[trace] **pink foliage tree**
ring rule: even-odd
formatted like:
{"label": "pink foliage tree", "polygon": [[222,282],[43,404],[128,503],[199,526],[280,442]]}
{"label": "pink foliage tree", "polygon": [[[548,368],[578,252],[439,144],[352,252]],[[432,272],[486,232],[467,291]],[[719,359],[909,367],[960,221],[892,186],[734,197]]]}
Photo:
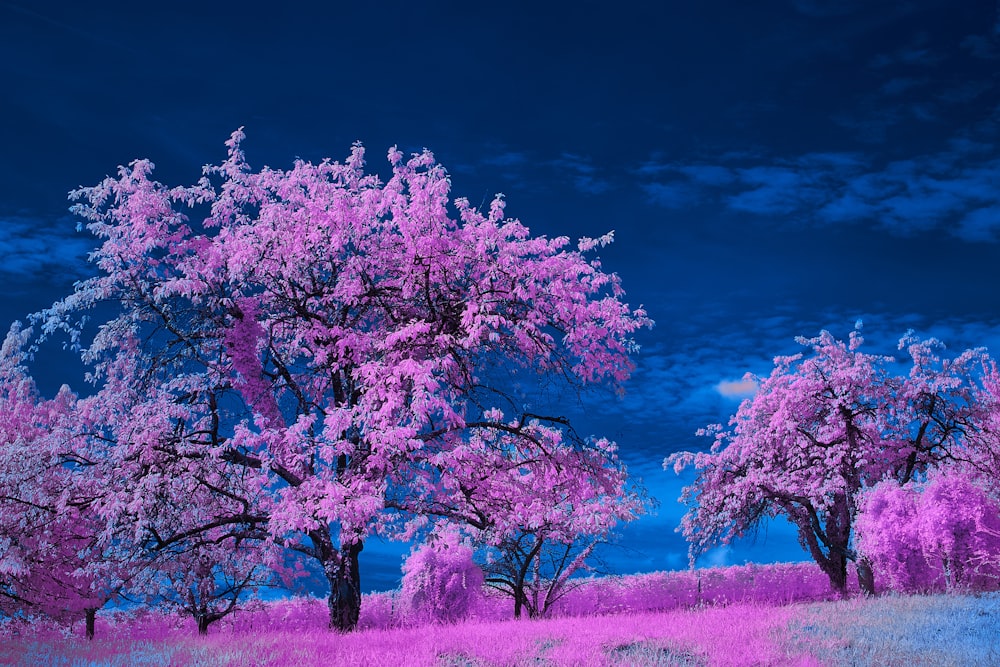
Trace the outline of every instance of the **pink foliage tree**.
{"label": "pink foliage tree", "polygon": [[[486,528],[511,519],[495,512],[497,496],[515,502],[524,522],[543,510],[535,497],[553,484],[571,494],[578,475],[618,470],[605,445],[575,437],[564,418],[527,413],[510,380],[559,380],[578,390],[593,384],[619,388],[631,371],[632,334],[651,321],[625,304],[619,281],[588,254],[612,238],[584,239],[573,249],[566,238],[533,237],[519,221],[505,217],[502,197],[482,213],[463,199],[449,200],[450,180],[428,152],[405,159],[395,148],[388,153],[393,176],[386,182],[364,172],[364,150],[356,145],[346,162],[296,163],[291,170],[250,170],[236,132],[228,144],[230,156],[193,186],[170,188],[151,180],[152,163],[138,160],[96,186],[74,193],[87,226],[103,243],[93,256],[101,275],[81,283],[73,293],[40,316],[48,335],[61,328],[81,342],[81,318],[109,300],[121,308],[84,348],[84,358],[94,365],[105,421],[100,440],[103,464],[127,471],[105,500],[104,512],[119,525],[135,525],[153,549],[210,538],[213,530],[298,551],[318,561],[329,584],[330,626],[347,631],[356,625],[360,606],[359,553],[372,534],[408,536],[412,521],[430,512]],[[164,516],[164,496],[212,496],[203,516]],[[481,477],[483,470],[502,473],[495,479]]]}
{"label": "pink foliage tree", "polygon": [[596,548],[605,543],[600,535],[582,533],[571,539],[565,536],[561,539],[550,536],[544,529],[524,530],[488,544],[485,548],[484,568],[486,585],[512,598],[514,603],[514,618],[521,618],[523,610],[532,618],[546,616],[557,602],[585,579],[572,580],[573,575],[594,570],[593,559]]}
{"label": "pink foliage tree", "polygon": [[863,339],[856,329],[845,344],[824,331],[817,338],[799,340],[812,354],[778,358],[768,379],[752,378],[761,386],[754,397],[743,402],[726,432],[720,425],[703,431],[716,437],[710,452],[674,454],[664,462],[679,470],[691,464],[699,471],[695,484],[685,489],[682,500],[691,506],[682,523],[682,530],[692,543],[692,557],[714,545],[741,536],[769,517],[783,515],[798,527],[800,542],[828,576],[835,592],[846,592],[848,561],[856,562],[862,587],[870,594],[875,590],[871,564],[853,546],[853,529],[861,491],[888,477],[901,485],[938,463],[969,456],[968,434],[978,429],[983,417],[975,402],[976,373],[990,364],[983,350],[971,350],[953,359],[941,359],[937,340],[921,341],[908,334],[899,344],[911,356],[912,366],[908,377],[891,374],[892,358],[859,352]]}
{"label": "pink foliage tree", "polygon": [[[541,615],[568,590],[570,576],[587,569],[595,548],[608,540],[616,526],[634,520],[651,506],[641,489],[629,483],[627,471],[617,455],[615,444],[602,438],[585,442],[573,432],[567,420],[559,418],[544,420],[527,414],[499,429],[478,432],[438,458],[440,465],[424,470],[422,480],[406,489],[408,499],[390,499],[389,504],[417,511],[421,516],[436,517],[463,526],[483,557],[488,585],[513,597],[515,618],[526,608],[530,616]],[[504,423],[504,415],[498,409],[484,415],[498,424]]]}
{"label": "pink foliage tree", "polygon": [[922,592],[958,588],[982,588],[995,586],[1000,574],[1000,503],[980,486],[971,475],[953,466],[933,473],[927,482],[900,486],[893,481],[882,482],[863,494],[857,524],[857,548],[873,561],[890,585],[897,590]]}
{"label": "pink foliage tree", "polygon": [[483,597],[483,572],[475,562],[471,545],[463,541],[455,530],[447,530],[431,535],[430,539],[414,550],[404,563],[402,585],[402,601],[411,620],[453,622],[465,618]]}
{"label": "pink foliage tree", "polygon": [[159,554],[159,559],[167,561],[167,565],[159,568],[159,575],[145,591],[146,596],[158,602],[163,601],[191,615],[196,621],[198,633],[206,636],[210,626],[238,609],[242,598],[271,582],[272,576],[256,545],[244,540],[228,537],[216,542],[203,541]]}
{"label": "pink foliage tree", "polygon": [[77,445],[83,433],[81,403],[65,384],[53,400],[42,399],[26,368],[26,350],[32,332],[14,323],[0,350],[0,523],[0,611],[30,615],[43,614],[58,621],[74,621],[84,617],[88,639],[93,637],[96,611],[114,598],[144,565],[137,551],[123,544],[112,548],[102,539],[106,526],[93,502],[99,481],[90,476],[90,461],[77,456]]}

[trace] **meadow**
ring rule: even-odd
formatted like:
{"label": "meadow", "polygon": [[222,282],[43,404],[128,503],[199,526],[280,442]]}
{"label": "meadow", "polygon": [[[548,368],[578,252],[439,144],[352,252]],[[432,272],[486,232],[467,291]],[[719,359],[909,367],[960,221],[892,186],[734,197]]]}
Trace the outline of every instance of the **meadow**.
{"label": "meadow", "polygon": [[44,623],[4,624],[0,663],[13,665],[122,666],[370,665],[464,667],[520,665],[636,665],[790,665],[1000,665],[1000,594],[993,592],[903,596],[889,593],[875,599],[828,600],[823,578],[814,565],[806,564],[737,567],[592,579],[575,589],[553,609],[551,619],[510,621],[510,600],[487,595],[463,622],[454,624],[426,623],[412,617],[399,603],[398,593],[379,593],[366,597],[359,631],[344,636],[327,630],[325,602],[311,597],[254,603],[213,626],[208,637],[197,637],[191,618],[151,611],[101,613],[95,641],[84,641],[80,624],[66,629]]}

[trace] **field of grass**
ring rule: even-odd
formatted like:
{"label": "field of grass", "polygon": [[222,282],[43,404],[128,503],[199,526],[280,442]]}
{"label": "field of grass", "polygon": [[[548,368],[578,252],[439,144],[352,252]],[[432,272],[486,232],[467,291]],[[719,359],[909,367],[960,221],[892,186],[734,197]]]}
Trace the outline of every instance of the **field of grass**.
{"label": "field of grass", "polygon": [[882,598],[773,605],[742,603],[685,610],[513,621],[470,621],[463,624],[364,630],[345,636],[321,630],[235,632],[226,628],[201,639],[187,631],[162,632],[161,636],[127,637],[120,633],[88,642],[79,637],[7,636],[0,646],[0,664],[49,666],[249,666],[258,665],[432,667],[524,666],[677,665],[785,665],[802,667],[824,665],[935,665],[975,666],[1000,665],[1000,593],[978,595],[888,596]]}

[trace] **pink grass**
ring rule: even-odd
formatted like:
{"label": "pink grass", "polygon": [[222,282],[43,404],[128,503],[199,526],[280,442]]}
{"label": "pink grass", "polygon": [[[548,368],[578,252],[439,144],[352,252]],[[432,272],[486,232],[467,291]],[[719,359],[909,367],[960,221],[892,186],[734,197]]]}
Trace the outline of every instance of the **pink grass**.
{"label": "pink grass", "polygon": [[89,643],[77,638],[52,638],[44,642],[22,639],[8,642],[0,652],[0,659],[9,664],[36,664],[97,663],[107,665],[293,665],[325,667],[373,665],[426,667],[437,665],[578,665],[582,667],[615,664],[683,664],[734,665],[819,665],[806,652],[790,656],[781,644],[797,611],[792,607],[764,607],[757,605],[737,605],[697,610],[554,619],[538,621],[473,622],[457,625],[437,625],[391,630],[367,630],[344,636],[323,630],[265,632],[253,634],[218,633],[202,640],[189,634],[151,639],[111,639]]}

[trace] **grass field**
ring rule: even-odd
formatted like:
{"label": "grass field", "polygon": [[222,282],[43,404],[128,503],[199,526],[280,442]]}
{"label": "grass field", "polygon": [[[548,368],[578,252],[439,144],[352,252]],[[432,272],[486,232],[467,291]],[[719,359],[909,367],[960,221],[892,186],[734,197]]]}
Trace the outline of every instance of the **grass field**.
{"label": "grass field", "polygon": [[474,622],[383,630],[371,629],[344,636],[320,630],[235,632],[224,629],[203,638],[175,630],[141,638],[114,636],[87,642],[78,637],[5,637],[0,653],[0,664],[49,666],[249,666],[262,665],[421,667],[525,666],[676,665],[737,666],[762,665],[815,666],[820,665],[980,666],[1000,665],[1000,593],[978,595],[888,596],[876,599],[770,605],[748,603],[655,613],[637,613],[538,620]]}

